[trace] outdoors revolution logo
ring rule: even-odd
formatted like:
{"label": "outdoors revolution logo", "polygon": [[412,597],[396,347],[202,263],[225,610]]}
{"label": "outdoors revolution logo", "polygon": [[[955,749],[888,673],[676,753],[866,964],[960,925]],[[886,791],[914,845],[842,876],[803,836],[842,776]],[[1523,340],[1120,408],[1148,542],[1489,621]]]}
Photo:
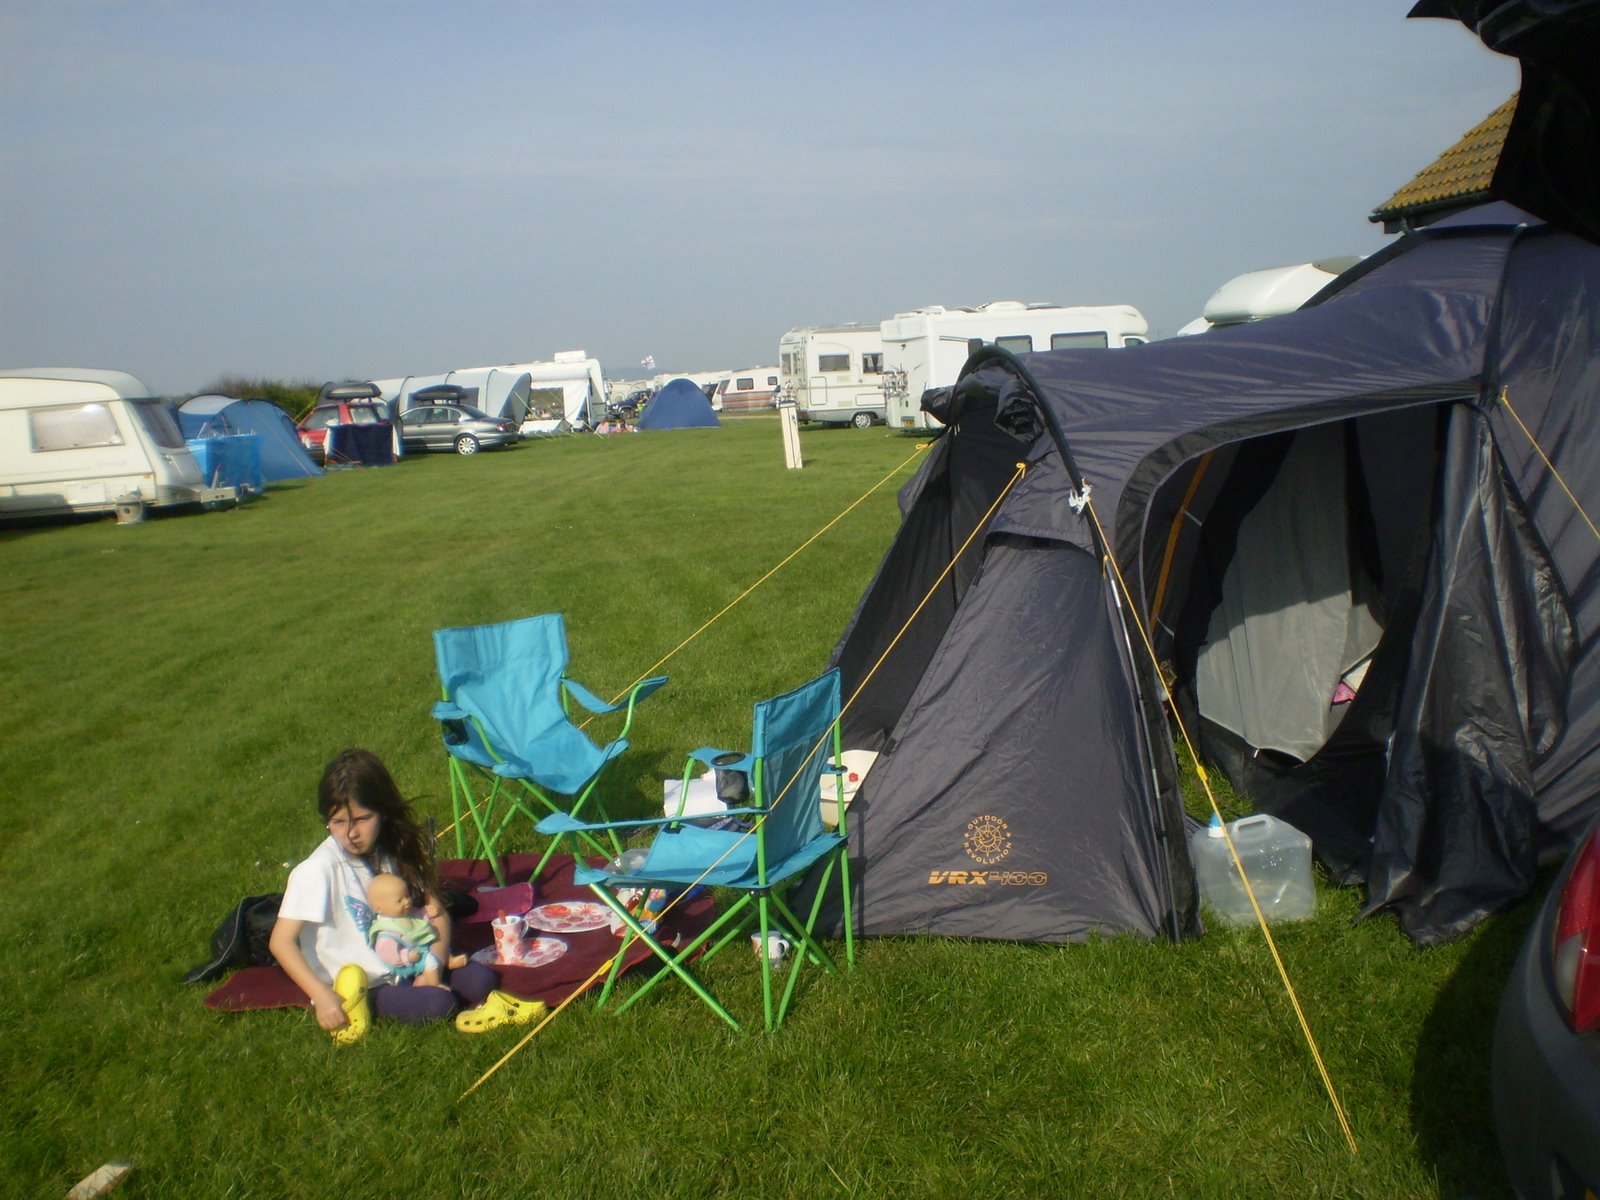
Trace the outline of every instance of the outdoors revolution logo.
{"label": "outdoors revolution logo", "polygon": [[[1012,835],[1008,825],[1000,816],[985,814],[968,821],[963,841],[964,851],[972,861],[983,867],[991,868],[1008,858],[1012,851]],[[1009,870],[934,869],[930,871],[928,883],[932,885],[959,885],[1040,887],[1048,883],[1048,872]]]}

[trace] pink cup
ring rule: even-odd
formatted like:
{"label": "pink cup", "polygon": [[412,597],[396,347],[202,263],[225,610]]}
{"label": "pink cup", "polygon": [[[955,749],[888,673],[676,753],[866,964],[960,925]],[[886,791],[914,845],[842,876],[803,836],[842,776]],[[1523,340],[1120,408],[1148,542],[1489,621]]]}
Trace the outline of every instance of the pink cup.
{"label": "pink cup", "polygon": [[503,964],[515,964],[520,961],[525,933],[526,922],[522,915],[507,915],[496,919],[491,923],[494,937],[497,961]]}

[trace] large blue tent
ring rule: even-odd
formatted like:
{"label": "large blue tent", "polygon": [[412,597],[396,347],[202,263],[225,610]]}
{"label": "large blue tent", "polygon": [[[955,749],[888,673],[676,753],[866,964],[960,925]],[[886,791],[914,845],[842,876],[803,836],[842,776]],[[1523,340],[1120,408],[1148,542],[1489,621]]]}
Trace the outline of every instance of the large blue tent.
{"label": "large blue tent", "polygon": [[642,431],[700,427],[720,428],[720,422],[703,390],[690,379],[678,378],[669,382],[651,398],[637,423],[637,428]]}
{"label": "large blue tent", "polygon": [[260,441],[260,466],[262,477],[268,482],[320,476],[323,472],[302,447],[295,426],[284,411],[276,405],[261,399],[245,399],[210,394],[194,397],[180,406],[178,412],[180,427],[187,440],[238,434],[256,434]]}

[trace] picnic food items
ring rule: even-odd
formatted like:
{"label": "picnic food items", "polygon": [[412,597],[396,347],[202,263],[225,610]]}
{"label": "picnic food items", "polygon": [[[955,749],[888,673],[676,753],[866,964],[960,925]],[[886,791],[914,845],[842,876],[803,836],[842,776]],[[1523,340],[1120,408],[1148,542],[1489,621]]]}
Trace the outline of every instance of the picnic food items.
{"label": "picnic food items", "polygon": [[340,969],[333,982],[333,990],[340,1000],[348,1022],[345,1026],[332,1032],[333,1041],[339,1045],[348,1045],[356,1043],[364,1037],[370,1024],[370,1008],[367,997],[368,983],[366,972],[359,964],[348,964]]}
{"label": "picnic food items", "polygon": [[507,1025],[525,1025],[544,1016],[548,1006],[542,1001],[521,999],[501,990],[494,990],[478,1008],[459,1013],[455,1019],[456,1028],[463,1033],[482,1033]]}

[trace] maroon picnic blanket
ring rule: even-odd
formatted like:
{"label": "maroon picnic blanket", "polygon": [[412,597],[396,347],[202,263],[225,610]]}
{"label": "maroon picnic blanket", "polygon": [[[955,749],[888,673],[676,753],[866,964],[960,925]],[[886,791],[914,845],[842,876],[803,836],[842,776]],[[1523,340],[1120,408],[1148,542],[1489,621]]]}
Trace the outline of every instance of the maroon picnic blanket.
{"label": "maroon picnic blanket", "polygon": [[[550,931],[530,929],[530,937],[538,937],[547,951],[565,945],[557,958],[537,966],[517,966],[494,963],[504,989],[517,997],[542,1000],[553,1006],[604,981],[605,972],[596,972],[615,952],[620,940],[607,926],[596,929]],[[481,895],[485,901],[476,915],[454,923],[451,951],[471,955],[493,949],[492,920],[507,901],[527,904],[527,889],[513,886],[501,891],[486,860],[439,860],[438,870],[442,886],[450,890]],[[309,998],[278,966],[241,968],[204,1000],[205,1006],[222,1012],[287,1007],[311,1007]],[[533,887],[532,908],[577,902],[598,903],[590,889],[573,884],[573,861],[569,855],[555,855]],[[668,945],[693,939],[715,919],[715,902],[703,891],[674,906],[664,919],[659,936]],[[539,857],[531,853],[505,855],[501,863],[509,885],[528,881]],[[629,970],[652,956],[648,947],[635,940],[625,960]],[[560,924],[560,909],[550,910],[557,919],[546,923]]]}

